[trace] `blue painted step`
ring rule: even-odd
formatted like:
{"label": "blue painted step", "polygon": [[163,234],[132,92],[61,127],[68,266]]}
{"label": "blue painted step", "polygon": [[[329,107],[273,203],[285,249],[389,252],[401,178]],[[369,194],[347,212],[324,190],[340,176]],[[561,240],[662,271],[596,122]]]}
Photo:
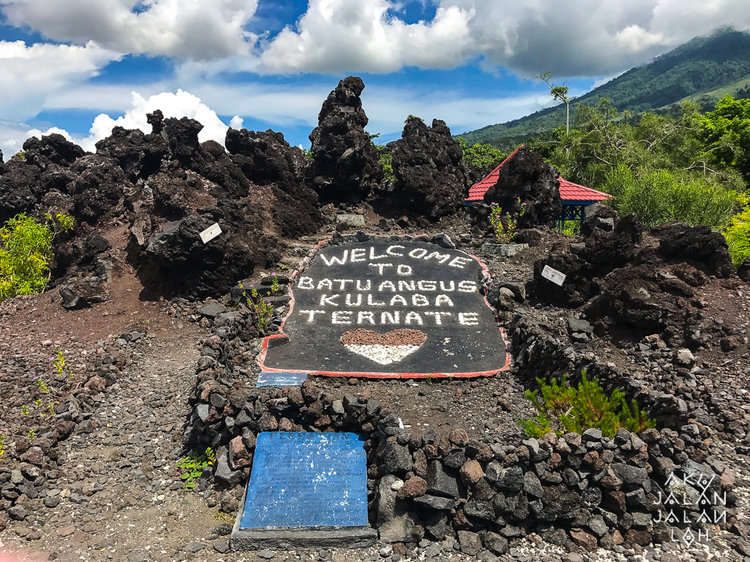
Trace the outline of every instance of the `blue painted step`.
{"label": "blue painted step", "polygon": [[362,441],[354,433],[264,432],[258,436],[251,475],[239,524],[239,530],[302,527],[364,527],[368,526],[367,503],[367,473],[366,456]]}
{"label": "blue painted step", "polygon": [[256,387],[275,386],[273,387],[296,386],[301,386],[309,374],[301,372],[269,372],[261,371],[258,376]]}

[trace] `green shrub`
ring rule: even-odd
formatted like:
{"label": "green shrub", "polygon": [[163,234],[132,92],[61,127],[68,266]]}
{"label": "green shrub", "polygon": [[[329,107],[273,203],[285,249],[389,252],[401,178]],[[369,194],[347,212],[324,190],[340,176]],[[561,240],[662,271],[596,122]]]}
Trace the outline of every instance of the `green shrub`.
{"label": "green shrub", "polygon": [[495,147],[488,144],[484,144],[476,143],[470,146],[461,135],[455,138],[462,149],[465,164],[485,173],[489,172],[504,160],[508,154]]}
{"label": "green shrub", "polygon": [[521,210],[513,213],[509,212],[504,213],[502,208],[496,203],[491,203],[491,211],[489,219],[497,240],[501,243],[507,244],[511,242],[517,234],[518,220],[525,213],[526,207],[526,202],[521,204],[520,197],[517,201],[517,205]]}
{"label": "green shrub", "polygon": [[596,379],[589,381],[584,370],[578,386],[570,386],[565,374],[559,383],[553,378],[549,384],[540,378],[536,379],[540,389],[533,391],[527,390],[526,395],[539,413],[528,420],[519,422],[527,434],[533,437],[541,437],[548,432],[555,431],[559,434],[566,432],[575,432],[580,433],[590,428],[599,428],[604,436],[613,437],[621,426],[632,432],[639,432],[654,426],[654,422],[648,418],[646,413],[638,408],[637,402],[633,399],[629,404],[620,389],[615,389],[608,398]]}
{"label": "green shrub", "polygon": [[671,171],[661,170],[637,175],[625,166],[621,165],[608,172],[603,190],[615,196],[611,204],[622,215],[633,213],[648,227],[671,221],[680,221],[692,225],[703,225],[715,228],[725,227],[739,206],[740,194],[735,191],[726,189],[717,182],[703,176],[686,174],[681,177]]}
{"label": "green shrub", "polygon": [[[252,312],[254,317],[253,322],[256,329],[263,334],[269,329],[273,315],[273,305],[265,301],[259,294],[256,288],[250,285],[250,295],[243,291],[248,309]],[[242,283],[238,283],[240,287],[243,287]]]}
{"label": "green shrub", "polygon": [[53,240],[59,233],[72,229],[73,219],[66,215],[58,214],[54,217],[47,212],[45,224],[24,214],[19,214],[7,221],[0,229],[0,302],[18,295],[25,295],[38,293],[44,290],[50,278],[50,270],[49,265],[53,257]]}
{"label": "green shrub", "polygon": [[733,217],[730,226],[724,231],[724,235],[727,241],[731,258],[734,265],[738,266],[745,262],[750,256],[750,206],[746,206],[744,210]]}
{"label": "green shrub", "polygon": [[567,236],[576,236],[580,234],[580,230],[581,222],[578,220],[567,220],[563,222],[562,233]]}
{"label": "green shrub", "polygon": [[213,465],[216,460],[214,451],[209,447],[201,454],[192,451],[185,457],[179,460],[176,464],[181,473],[181,479],[184,481],[183,488],[188,489],[194,488],[196,484],[195,480],[201,477],[205,468]]}

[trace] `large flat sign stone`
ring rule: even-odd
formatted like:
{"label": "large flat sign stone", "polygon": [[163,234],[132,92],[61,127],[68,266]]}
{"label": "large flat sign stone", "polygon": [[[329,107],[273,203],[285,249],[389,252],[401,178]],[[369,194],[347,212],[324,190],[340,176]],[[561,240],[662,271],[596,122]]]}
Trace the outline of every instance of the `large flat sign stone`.
{"label": "large flat sign stone", "polygon": [[242,511],[238,516],[232,535],[232,548],[237,549],[257,549],[260,545],[278,547],[298,545],[342,545],[353,546],[371,544],[377,537],[377,532],[368,527],[367,496],[367,471],[366,456],[362,442],[355,433],[342,433],[264,432],[258,436],[252,470]]}
{"label": "large flat sign stone", "polygon": [[293,280],[291,309],[282,326],[282,333],[265,338],[260,359],[262,371],[301,371],[319,375],[412,378],[491,375],[507,368],[509,361],[502,329],[498,325],[495,312],[484,299],[483,282],[488,276],[485,266],[476,258],[459,250],[447,249],[420,239],[375,239],[360,241],[353,237],[340,243],[321,243]]}

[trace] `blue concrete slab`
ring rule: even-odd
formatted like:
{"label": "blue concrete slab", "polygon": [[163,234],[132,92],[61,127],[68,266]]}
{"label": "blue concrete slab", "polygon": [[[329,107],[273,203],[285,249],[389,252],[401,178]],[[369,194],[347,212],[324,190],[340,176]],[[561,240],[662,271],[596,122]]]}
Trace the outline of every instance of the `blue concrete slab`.
{"label": "blue concrete slab", "polygon": [[297,386],[301,386],[303,382],[307,379],[307,373],[293,372],[267,372],[263,371],[259,373],[256,387],[274,386],[274,387]]}
{"label": "blue concrete slab", "polygon": [[258,435],[251,475],[239,527],[241,530],[271,528],[310,527],[364,527],[368,526],[367,501],[367,471],[366,456],[362,441],[354,433],[264,432]]}

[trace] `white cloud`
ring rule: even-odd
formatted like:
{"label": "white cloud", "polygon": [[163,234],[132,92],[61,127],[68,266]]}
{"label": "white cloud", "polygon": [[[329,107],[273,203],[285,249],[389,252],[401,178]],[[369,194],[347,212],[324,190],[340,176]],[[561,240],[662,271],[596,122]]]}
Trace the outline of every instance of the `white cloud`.
{"label": "white cloud", "polygon": [[[129,92],[128,106],[109,112],[122,114],[114,118],[104,112],[95,118],[86,137],[79,137],[60,130],[43,132],[60,132],[89,151],[94,151],[96,142],[110,134],[113,126],[151,131],[145,115],[159,108],[166,117],[192,117],[205,126],[199,135],[201,142],[212,139],[222,144],[228,127],[216,114],[234,115],[228,124],[234,128],[243,127],[243,118],[267,120],[276,131],[290,125],[311,129],[317,125],[317,113],[333,84],[315,86],[283,84],[267,87],[260,84],[243,85],[214,83],[200,87],[192,93],[181,90],[159,93],[147,96],[142,93]],[[406,117],[410,114],[418,115],[430,123],[433,118],[445,120],[455,134],[493,123],[514,119],[550,105],[552,99],[545,93],[507,97],[503,94],[468,97],[460,92],[444,90],[439,92],[427,93],[409,88],[380,87],[373,85],[365,88],[362,96],[364,108],[370,120],[367,129],[372,133],[381,133],[381,142],[399,138]],[[40,136],[41,132],[28,126],[0,121],[0,145],[7,158],[21,148],[24,140],[32,135]],[[110,94],[115,101],[121,99],[125,94],[108,86],[101,86],[103,97]],[[81,106],[85,107],[88,99],[97,97],[96,87],[88,86]]]}
{"label": "white cloud", "polygon": [[351,70],[388,73],[409,65],[425,68],[451,68],[478,57],[497,65],[509,66],[524,76],[550,70],[557,76],[597,76],[616,73],[641,63],[698,35],[706,34],[720,26],[729,24],[741,29],[750,29],[750,11],[745,0],[630,0],[626,2],[603,2],[599,0],[579,0],[562,4],[557,0],[530,0],[512,3],[493,0],[439,0],[433,20],[407,24],[396,16],[400,6],[391,0],[311,0],[307,11],[294,26],[288,26],[267,44],[260,58],[262,72],[341,72]]}
{"label": "white cloud", "polygon": [[57,133],[62,135],[67,139],[71,141],[75,141],[66,130],[56,127],[51,127],[45,130],[30,127],[22,123],[16,123],[0,120],[0,151],[2,151],[5,162],[22,148],[23,144],[28,138],[33,137],[41,138],[42,136]]}
{"label": "white cloud", "polygon": [[335,72],[345,69],[374,72],[386,72],[395,71],[406,65],[435,68],[451,68],[465,60],[470,42],[468,23],[473,13],[455,6],[439,7],[433,21],[408,24],[388,12],[396,7],[388,0],[310,0],[307,11],[300,20],[296,30],[286,26],[267,46],[261,57],[261,71],[270,72],[282,71]]}
{"label": "white cloud", "polygon": [[43,0],[0,0],[0,7],[10,23],[17,26],[28,26],[57,41],[80,43],[93,41],[106,48],[126,53],[137,54],[176,56],[204,60],[235,54],[248,54],[257,37],[245,31],[244,27],[253,16],[257,8],[257,0]]}
{"label": "white cloud", "polygon": [[[147,114],[158,109],[162,111],[165,117],[187,117],[195,119],[204,125],[198,136],[200,142],[214,140],[223,145],[228,127],[217,115],[215,111],[192,94],[179,89],[175,93],[163,92],[146,97],[132,91],[130,105],[124,113],[116,118],[104,113],[97,115],[93,122],[86,137],[75,136],[62,129],[54,127],[44,131],[23,124],[0,121],[0,148],[7,157],[20,150],[25,140],[33,135],[38,137],[56,132],[79,145],[88,151],[95,152],[95,142],[110,135],[113,127],[120,126],[129,129],[139,129],[149,134],[153,129],[147,121]],[[233,126],[242,124],[242,119],[238,116],[234,116],[231,121]]]}
{"label": "white cloud", "polygon": [[7,116],[11,115],[21,120],[35,115],[47,97],[56,92],[68,90],[97,74],[102,67],[112,61],[121,58],[118,53],[104,49],[93,43],[88,43],[84,46],[41,44],[28,45],[22,41],[0,41],[0,113]]}

